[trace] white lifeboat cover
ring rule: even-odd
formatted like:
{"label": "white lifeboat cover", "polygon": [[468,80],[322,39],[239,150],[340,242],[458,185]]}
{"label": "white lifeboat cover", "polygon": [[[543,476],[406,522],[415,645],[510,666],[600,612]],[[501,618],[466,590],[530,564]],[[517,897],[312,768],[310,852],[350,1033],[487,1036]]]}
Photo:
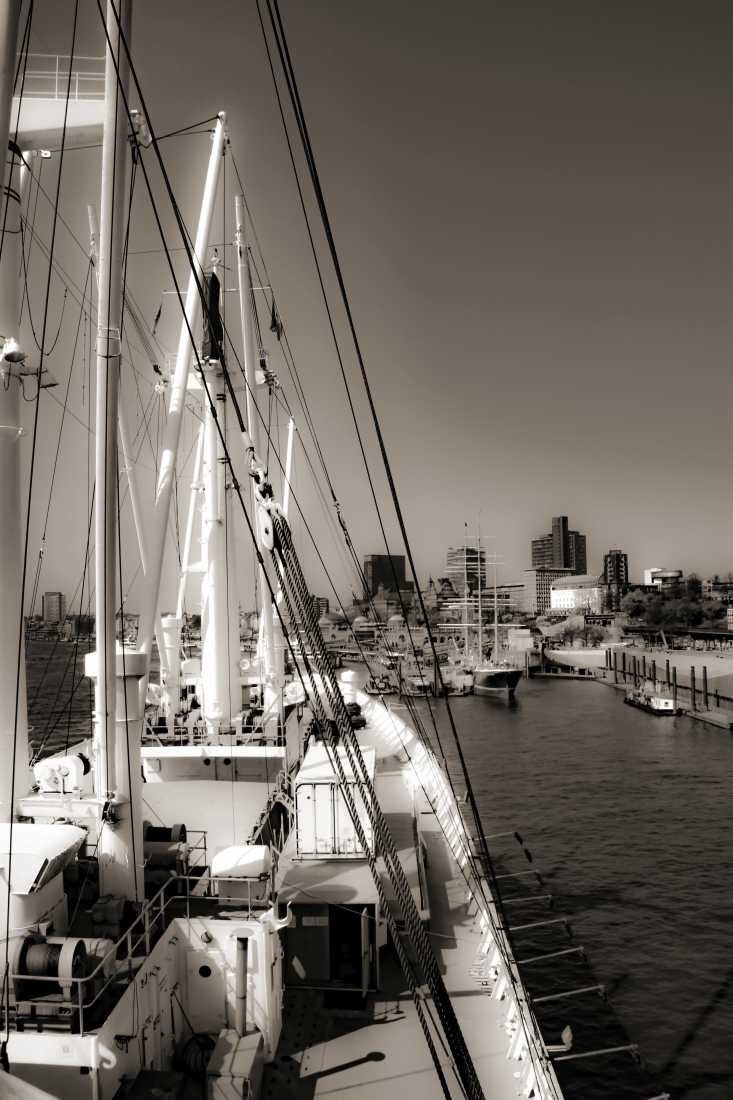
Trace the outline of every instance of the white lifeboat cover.
{"label": "white lifeboat cover", "polygon": [[270,873],[271,867],[271,856],[269,848],[265,845],[236,845],[224,849],[216,854],[212,859],[211,868],[212,877],[237,878],[256,878]]}
{"label": "white lifeboat cover", "polygon": [[2,878],[7,882],[8,866],[12,877],[11,894],[27,895],[37,890],[62,870],[73,858],[85,840],[86,834],[81,828],[68,824],[53,824],[49,825],[15,822],[12,829],[12,862],[9,855],[10,841],[10,824],[0,822],[0,868],[3,872]]}

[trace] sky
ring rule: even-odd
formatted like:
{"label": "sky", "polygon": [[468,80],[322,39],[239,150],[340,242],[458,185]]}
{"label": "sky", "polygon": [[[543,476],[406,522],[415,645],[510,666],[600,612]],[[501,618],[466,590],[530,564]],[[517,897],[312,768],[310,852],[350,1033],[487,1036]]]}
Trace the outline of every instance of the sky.
{"label": "sky", "polygon": [[[731,6],[715,2],[517,3],[282,0],[281,8],[349,295],[420,576],[441,574],[446,548],[479,524],[502,559],[502,580],[518,580],[530,563],[530,543],[560,513],[588,536],[589,570],[600,570],[604,551],[616,545],[628,552],[632,578],[654,564],[708,575],[733,569],[730,462],[733,253],[733,82],[729,54]],[[133,17],[133,54],[155,129],[161,134],[226,109],[231,143],[338,498],[360,554],[383,550],[309,250],[253,1],[137,3]],[[40,589],[74,590],[83,556],[87,508],[86,432],[68,420],[62,440]],[[171,284],[142,188],[137,189],[131,240],[129,282],[150,321]],[[316,232],[347,369],[393,552],[401,552],[373,432],[321,234]],[[194,225],[210,138],[202,133],[161,144],[185,219]],[[99,201],[99,149],[67,153],[60,208],[82,242],[87,243],[86,203]],[[296,462],[296,487],[342,593],[354,587],[301,459]],[[35,6],[33,50],[68,53],[73,3],[45,0]],[[38,545],[61,412],[53,400],[45,401],[31,548]],[[79,310],[68,301],[59,344],[48,363],[65,385]],[[80,0],[79,49],[92,55],[104,52],[95,0]],[[235,180],[230,167],[217,209],[217,240],[232,241]],[[134,422],[139,424],[135,377],[146,402],[153,374],[142,356],[122,387]],[[86,260],[64,231],[56,253],[83,283]],[[129,516],[123,518],[129,604],[138,599]],[[78,356],[69,396],[72,412],[86,422],[87,408]],[[175,347],[178,319],[172,297],[165,297],[160,337]],[[329,592],[306,545],[304,555],[314,591]],[[152,494],[152,453],[142,451],[140,477]],[[292,401],[292,388],[272,340],[271,361]],[[36,290],[45,271],[40,254],[33,259],[32,284]],[[59,317],[63,288],[55,285],[49,315]],[[40,203],[37,228],[48,237],[50,216]],[[55,181],[56,157],[44,169],[47,188]],[[236,295],[228,295],[232,327],[236,332]]]}

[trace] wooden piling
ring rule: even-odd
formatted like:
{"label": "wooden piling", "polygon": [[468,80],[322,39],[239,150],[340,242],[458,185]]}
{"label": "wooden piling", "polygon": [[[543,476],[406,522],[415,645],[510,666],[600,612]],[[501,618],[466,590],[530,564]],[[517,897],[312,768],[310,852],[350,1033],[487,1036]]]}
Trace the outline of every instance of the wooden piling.
{"label": "wooden piling", "polygon": [[624,650],[622,653],[622,672],[624,683],[626,683],[627,670],[626,653]]}
{"label": "wooden piling", "polygon": [[694,666],[691,666],[690,673],[690,687],[691,707],[692,711],[696,710],[696,691],[695,670]]}
{"label": "wooden piling", "polygon": [[651,662],[650,675],[650,679],[652,680],[655,690],[656,690],[657,681],[656,662],[653,658]]}
{"label": "wooden piling", "polygon": [[665,683],[668,688],[670,684],[670,662],[667,657],[665,665]]}
{"label": "wooden piling", "polygon": [[618,685],[618,655],[616,649],[613,652],[613,665],[614,683]]}
{"label": "wooden piling", "polygon": [[647,680],[646,656],[642,654],[641,662],[642,660],[642,667],[641,676],[643,680]]}
{"label": "wooden piling", "polygon": [[707,672],[707,668],[704,664],[702,667],[702,690],[703,706],[705,710],[709,709],[708,687]]}
{"label": "wooden piling", "polygon": [[678,700],[677,677],[677,670],[675,665],[672,670],[672,685],[673,707],[677,709]]}

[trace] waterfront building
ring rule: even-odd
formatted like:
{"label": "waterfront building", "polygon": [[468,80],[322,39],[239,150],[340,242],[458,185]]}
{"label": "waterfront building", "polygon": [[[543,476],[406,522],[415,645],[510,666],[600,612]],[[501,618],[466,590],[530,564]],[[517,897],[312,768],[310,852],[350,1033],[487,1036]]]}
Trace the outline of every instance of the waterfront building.
{"label": "waterfront building", "polygon": [[610,609],[619,610],[622,597],[628,592],[629,580],[628,555],[618,548],[608,550],[604,557],[603,579],[608,588],[608,605]]}
{"label": "waterfront building", "polygon": [[729,631],[733,631],[733,607],[728,606],[727,611],[727,628]]}
{"label": "waterfront building", "polygon": [[586,574],[587,559],[586,536],[575,530],[569,529],[567,516],[558,516],[552,518],[552,531],[531,541],[531,560],[533,568],[548,569],[569,569],[572,574]]}
{"label": "waterfront building", "polygon": [[733,601],[733,575],[729,574],[726,578],[722,579],[717,575],[710,579],[703,582],[703,594],[706,599],[713,599],[730,605]]}
{"label": "waterfront building", "polygon": [[579,612],[590,614],[600,614],[604,609],[607,599],[608,589],[602,577],[595,575],[571,575],[552,582],[550,596],[550,611],[568,613]]}
{"label": "waterfront building", "polygon": [[644,570],[644,585],[666,591],[683,583],[683,574],[681,570],[669,570],[665,568],[657,567],[653,567]]}
{"label": "waterfront building", "polygon": [[62,623],[66,616],[66,598],[64,594],[60,592],[45,592],[42,598],[42,617],[45,623],[50,624]]}
{"label": "waterfront building", "polygon": [[553,582],[567,576],[572,575],[572,570],[568,568],[535,567],[524,571],[525,575],[524,594],[524,610],[529,614],[542,615],[550,609],[551,603],[551,589]]}

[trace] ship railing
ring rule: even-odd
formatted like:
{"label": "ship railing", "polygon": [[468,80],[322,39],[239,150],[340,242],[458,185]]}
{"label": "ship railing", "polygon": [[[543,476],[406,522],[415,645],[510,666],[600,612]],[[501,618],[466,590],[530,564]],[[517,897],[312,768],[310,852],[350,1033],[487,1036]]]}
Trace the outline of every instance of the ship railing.
{"label": "ship railing", "polygon": [[100,100],[104,98],[105,60],[104,56],[91,56],[77,55],[49,54],[30,52],[27,57],[24,75],[21,68],[24,98],[66,99],[67,91],[71,100]]}
{"label": "ship railing", "polygon": [[204,722],[190,727],[182,723],[176,723],[172,735],[163,730],[159,733],[154,725],[146,725],[141,736],[142,743],[149,746],[162,747],[204,746],[214,744],[233,744],[240,743],[244,746],[255,744],[262,744],[280,747],[284,746],[284,734],[279,724],[275,733],[269,733],[265,728],[264,716],[258,714],[253,722],[242,724],[241,731],[235,727],[221,728],[213,740],[207,731]]}
{"label": "ship railing", "polygon": [[[133,980],[172,919],[178,915],[191,921],[191,903],[206,897],[234,908],[246,919],[254,919],[272,907],[266,884],[272,879],[269,874],[255,878],[205,876],[177,875],[164,883],[153,897],[147,900],[138,916],[98,962],[90,974],[64,980],[64,985],[74,992],[65,1000],[70,1008],[78,1011],[78,1034],[83,1035],[98,1030],[96,1025],[85,1030],[85,1014],[88,1022],[90,1012],[114,989],[119,989],[120,996]],[[49,983],[49,976],[10,973],[9,981]],[[240,890],[229,894],[222,892],[228,882],[236,884]],[[170,907],[176,903],[180,911],[185,902],[185,912],[170,912]],[[242,886],[247,885],[247,897],[242,897]],[[254,896],[264,888],[264,898]],[[185,892],[180,893],[180,883],[185,883]]]}
{"label": "ship railing", "polygon": [[187,837],[194,838],[198,838],[194,844],[189,843],[188,848],[189,859],[188,864],[189,869],[196,867],[204,867],[208,866],[207,846],[207,831],[203,830],[187,829]]}
{"label": "ship railing", "polygon": [[[484,943],[483,951],[488,960],[494,953],[506,976],[505,990],[515,1006],[513,1011],[518,1018],[537,1080],[537,1087],[542,1097],[561,1097],[562,1093],[534,1012],[527,996],[509,938],[501,920],[490,883],[476,866],[472,843],[461,810],[432,749],[423,743],[423,753],[412,755],[412,762],[426,792],[430,792],[431,801],[445,838],[459,866],[464,871],[470,894],[480,913],[480,922]],[[514,1049],[518,1036],[511,1041]],[[398,737],[403,738],[397,724]]]}

